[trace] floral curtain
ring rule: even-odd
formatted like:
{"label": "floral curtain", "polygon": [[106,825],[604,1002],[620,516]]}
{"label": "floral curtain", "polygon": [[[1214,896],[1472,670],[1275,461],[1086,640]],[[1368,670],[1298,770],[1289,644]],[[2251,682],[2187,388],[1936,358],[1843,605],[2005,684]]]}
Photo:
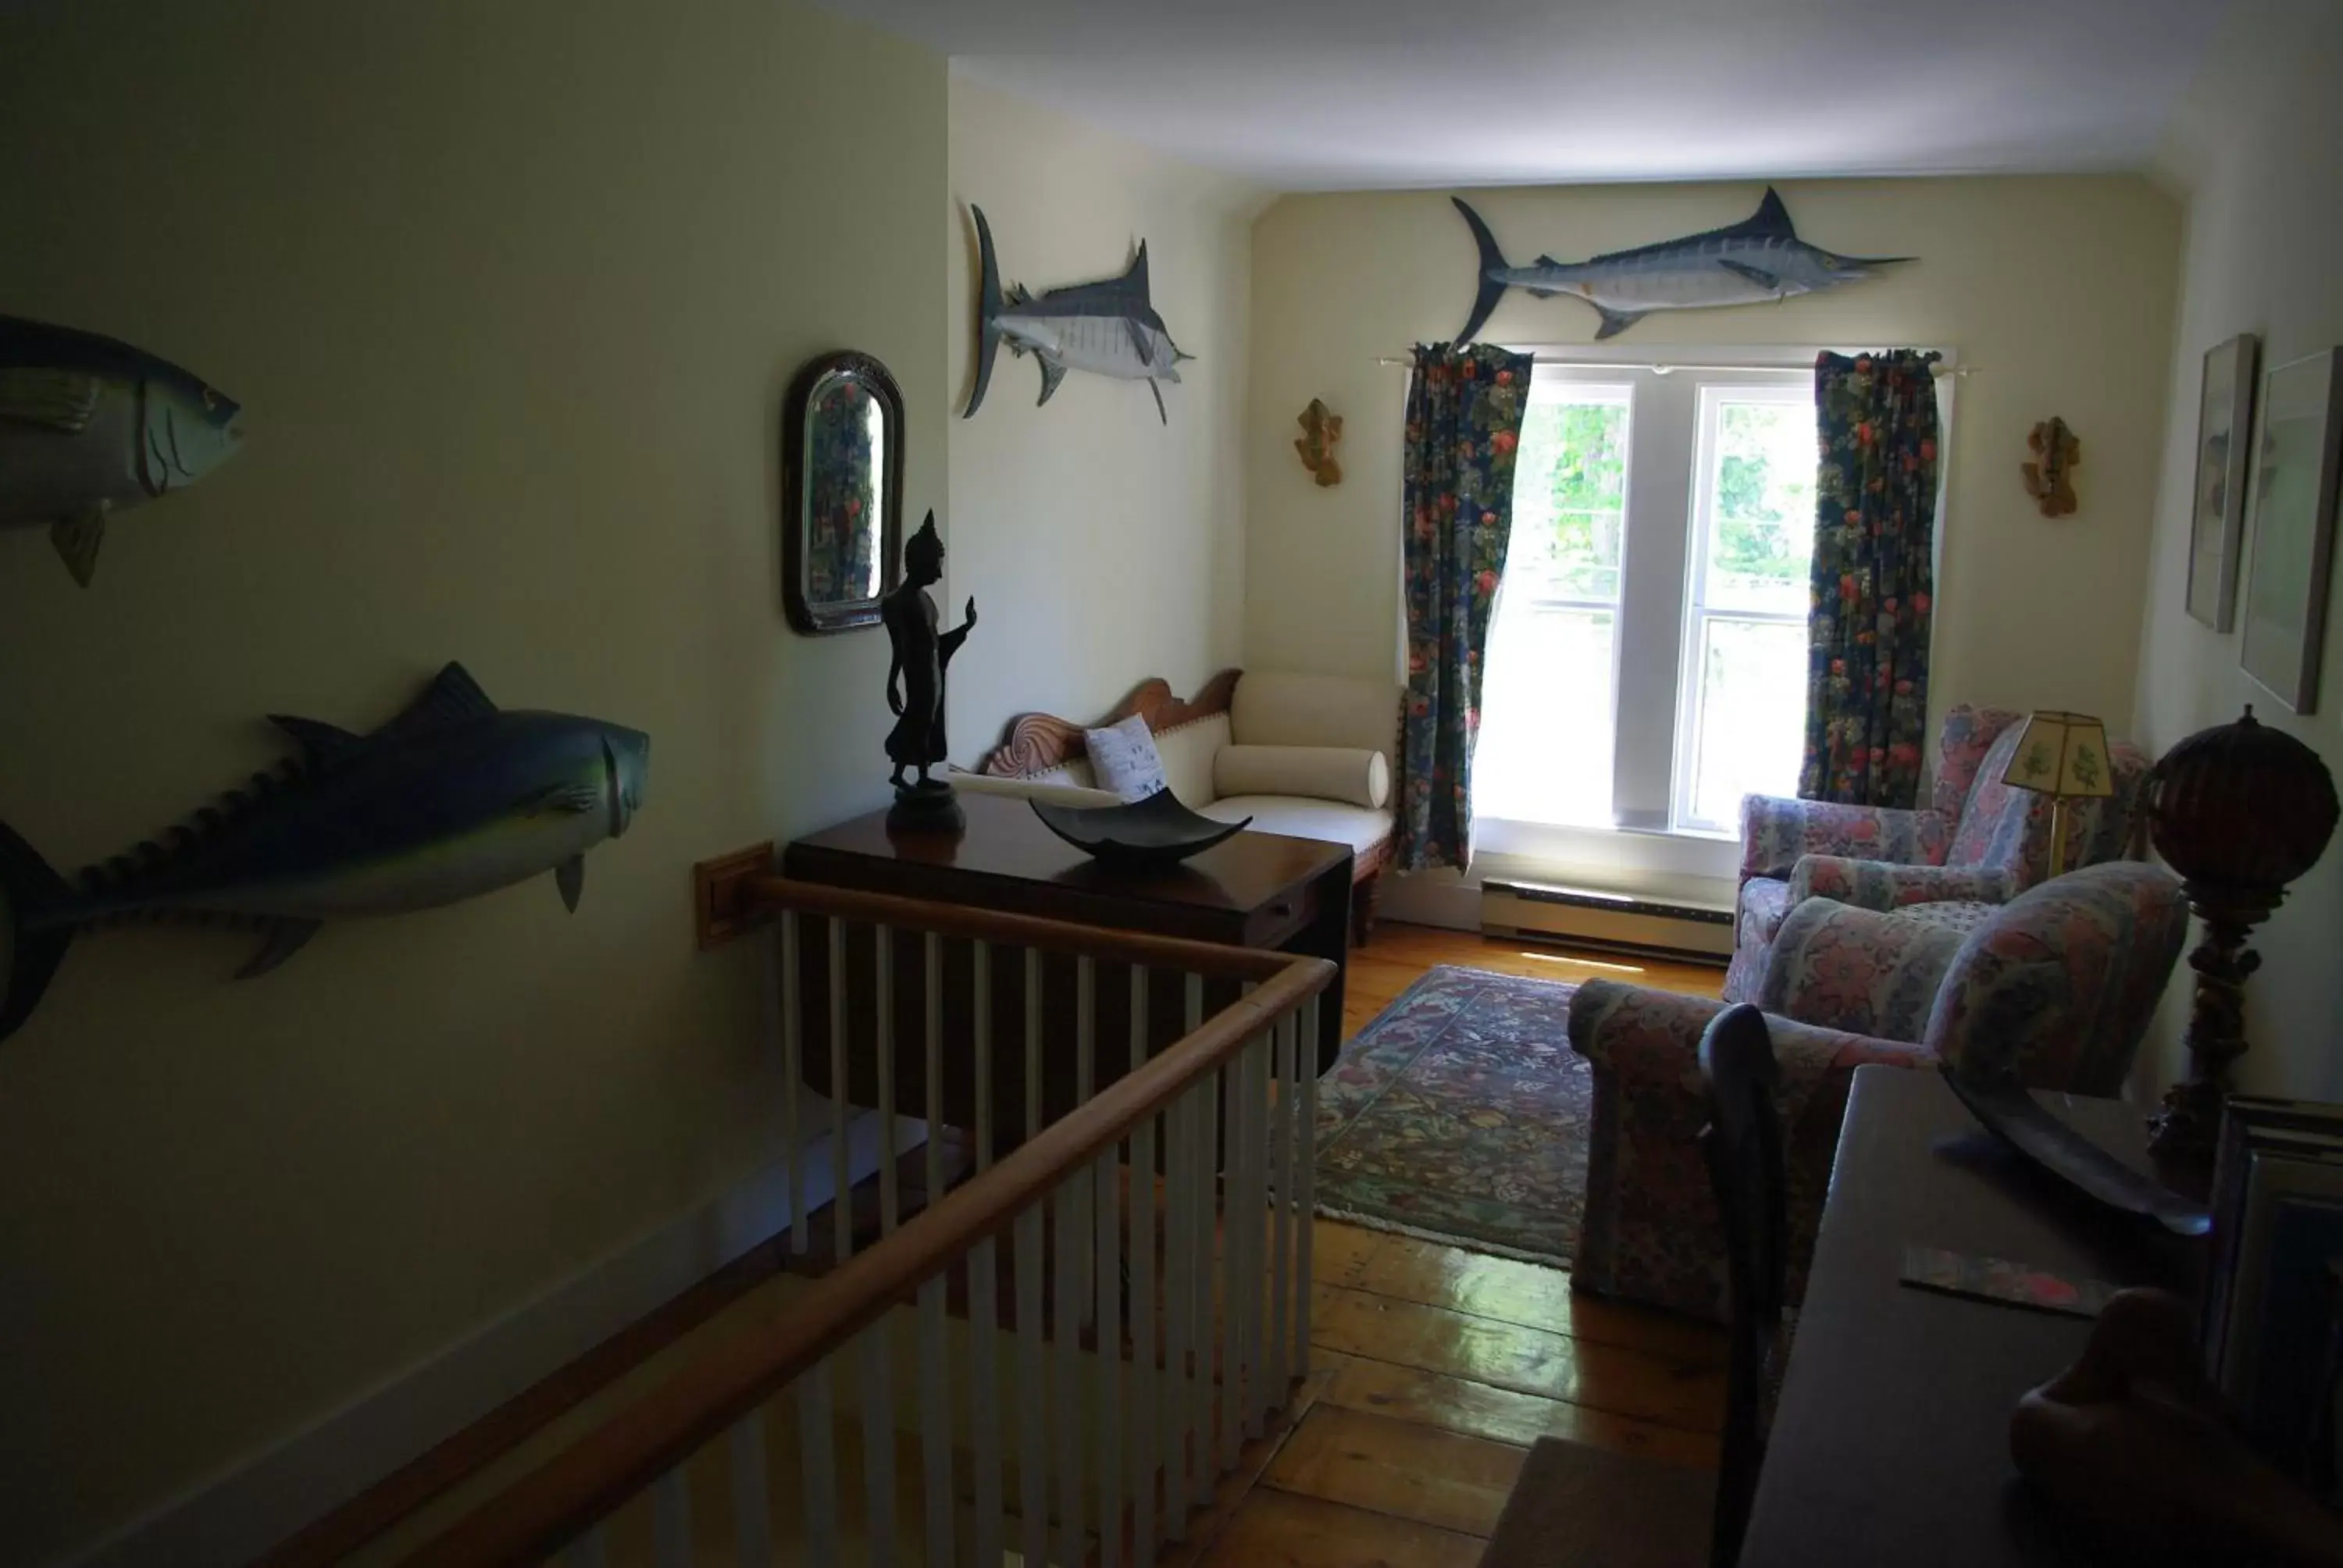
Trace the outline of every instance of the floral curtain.
{"label": "floral curtain", "polygon": [[880,524],[871,426],[872,395],[863,387],[848,379],[828,384],[808,422],[806,597],[813,605],[857,601],[875,596],[874,559]]}
{"label": "floral curtain", "polygon": [[1851,357],[1825,352],[1815,365],[1820,456],[1810,599],[1807,726],[1799,793],[1813,800],[1906,809],[1916,804],[1923,753],[1933,588],[1932,561],[1937,487],[1939,427],[1931,354],[1900,350]]}
{"label": "floral curtain", "polygon": [[1407,402],[1403,482],[1403,578],[1407,670],[1398,783],[1398,865],[1404,869],[1463,865],[1469,854],[1471,768],[1491,613],[1507,555],[1514,461],[1532,372],[1532,358],[1484,345],[1463,347],[1419,344]]}

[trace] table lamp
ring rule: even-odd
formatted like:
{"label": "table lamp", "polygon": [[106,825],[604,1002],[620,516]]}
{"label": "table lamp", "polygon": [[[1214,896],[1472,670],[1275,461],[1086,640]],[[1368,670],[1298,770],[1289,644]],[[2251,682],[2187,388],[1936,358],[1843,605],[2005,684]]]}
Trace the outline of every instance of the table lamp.
{"label": "table lamp", "polygon": [[2053,878],[2066,872],[2070,799],[2111,798],[2115,790],[2103,722],[2093,717],[2052,709],[2032,713],[2002,778],[2008,786],[2052,797],[2052,832],[2047,874]]}

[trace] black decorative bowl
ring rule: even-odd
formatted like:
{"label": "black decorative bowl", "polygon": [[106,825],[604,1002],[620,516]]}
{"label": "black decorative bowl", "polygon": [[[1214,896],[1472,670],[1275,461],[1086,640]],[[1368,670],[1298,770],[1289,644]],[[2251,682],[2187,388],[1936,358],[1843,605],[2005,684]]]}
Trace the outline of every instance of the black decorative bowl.
{"label": "black decorative bowl", "polygon": [[1055,834],[1087,853],[1109,863],[1139,867],[1172,865],[1232,837],[1245,828],[1252,818],[1228,824],[1190,811],[1167,787],[1137,801],[1108,807],[1071,807],[1034,799],[1028,801],[1036,816]]}

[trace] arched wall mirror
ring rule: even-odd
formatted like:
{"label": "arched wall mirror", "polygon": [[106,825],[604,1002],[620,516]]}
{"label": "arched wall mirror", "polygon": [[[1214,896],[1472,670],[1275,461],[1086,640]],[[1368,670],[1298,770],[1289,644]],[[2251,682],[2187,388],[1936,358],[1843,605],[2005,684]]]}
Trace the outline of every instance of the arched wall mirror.
{"label": "arched wall mirror", "polygon": [[847,630],[879,623],[879,598],[898,582],[900,562],[904,415],[900,391],[882,363],[865,354],[840,351],[807,363],[793,379],[783,408],[783,528],[784,608],[792,628],[808,635]]}

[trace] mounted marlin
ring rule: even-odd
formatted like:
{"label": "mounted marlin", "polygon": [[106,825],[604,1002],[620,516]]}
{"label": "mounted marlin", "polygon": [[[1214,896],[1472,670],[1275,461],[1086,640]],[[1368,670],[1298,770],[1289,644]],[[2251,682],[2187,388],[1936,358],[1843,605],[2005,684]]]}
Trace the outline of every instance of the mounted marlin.
{"label": "mounted marlin", "polygon": [[1163,423],[1169,420],[1159,385],[1181,380],[1176,365],[1194,357],[1179,351],[1150,299],[1147,248],[1143,239],[1128,270],[1119,277],[1049,290],[1036,297],[1021,286],[1012,286],[1004,297],[992,236],[982,211],[970,205],[981,247],[976,381],[963,417],[972,417],[985,397],[999,346],[1006,339],[1013,354],[1033,353],[1042,373],[1040,404],[1047,404],[1069,369],[1149,383]]}
{"label": "mounted marlin", "polygon": [[1871,277],[1875,269],[1915,258],[1844,256],[1806,244],[1797,236],[1778,193],[1769,186],[1755,215],[1739,223],[1711,231],[1568,264],[1543,255],[1531,266],[1508,265],[1485,222],[1461,198],[1452,198],[1472,230],[1480,256],[1473,313],[1456,342],[1473,341],[1509,286],[1523,288],[1539,298],[1572,294],[1594,307],[1603,320],[1596,339],[1613,337],[1654,310],[1713,307],[1776,301]]}
{"label": "mounted marlin", "polygon": [[257,926],[266,936],[238,978],[262,974],[293,955],[327,919],[403,912],[455,902],[551,870],[566,905],[577,908],[586,850],[625,831],[645,789],[649,738],[593,719],[497,709],[461,666],[449,663],[405,712],[366,737],[314,719],[271,716],[305,753],[173,829],[168,849],[149,840],[66,883],[18,836],[0,824],[0,882],[14,928],[5,991],[0,993],[0,1040],[14,1032],[37,1004],[78,928],[146,920],[187,920]]}

